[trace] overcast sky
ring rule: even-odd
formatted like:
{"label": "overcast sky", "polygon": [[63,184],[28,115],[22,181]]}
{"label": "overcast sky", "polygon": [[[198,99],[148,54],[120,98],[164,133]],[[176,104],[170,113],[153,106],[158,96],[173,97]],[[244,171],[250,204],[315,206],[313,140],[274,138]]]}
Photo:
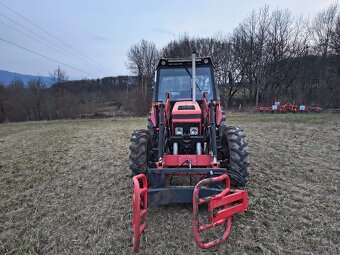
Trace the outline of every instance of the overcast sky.
{"label": "overcast sky", "polygon": [[[59,65],[74,79],[85,77],[92,78],[129,74],[125,66],[126,54],[130,46],[144,39],[155,42],[158,47],[162,47],[168,42],[182,34],[186,33],[192,36],[212,36],[218,33],[231,33],[238,23],[253,11],[267,4],[271,9],[280,8],[287,8],[296,16],[312,17],[320,10],[325,8],[334,1],[330,0],[227,0],[223,1],[191,0],[184,1],[174,0],[142,1],[122,0],[118,1],[96,0],[0,0],[0,70],[4,70],[28,74],[47,76],[58,64],[43,57],[17,47],[19,46],[35,52],[69,66]],[[53,36],[48,35],[23,18],[24,17],[32,21]],[[23,16],[22,18],[5,7],[2,3]],[[32,31],[27,31],[23,26]],[[16,43],[17,46],[8,43]]]}

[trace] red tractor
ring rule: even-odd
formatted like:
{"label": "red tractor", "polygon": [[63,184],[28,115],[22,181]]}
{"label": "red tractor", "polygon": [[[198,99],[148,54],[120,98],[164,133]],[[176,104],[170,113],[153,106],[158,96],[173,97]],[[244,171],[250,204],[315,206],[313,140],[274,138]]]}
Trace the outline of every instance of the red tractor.
{"label": "red tractor", "polygon": [[[178,203],[193,203],[193,229],[195,241],[200,248],[206,249],[221,243],[226,240],[230,232],[232,215],[247,210],[248,202],[247,192],[244,190],[248,177],[249,157],[247,144],[243,130],[237,127],[228,126],[219,99],[218,88],[214,79],[214,67],[210,57],[197,58],[193,52],[191,59],[160,59],[157,69],[156,82],[147,129],[133,131],[130,148],[130,168],[132,172],[134,186],[133,193],[133,208],[132,223],[134,232],[133,243],[133,252],[138,252],[141,235],[147,227],[147,212],[148,206]],[[220,225],[225,225],[224,235],[219,238],[209,242],[203,242],[201,236],[202,232]],[[199,220],[201,204],[207,204],[209,215],[208,224],[201,224]],[[171,179],[176,176],[184,180],[184,176],[190,176],[190,185],[179,186],[172,184]],[[197,179],[196,183],[192,183],[192,177]],[[229,80],[232,81],[232,76],[229,72]]]}

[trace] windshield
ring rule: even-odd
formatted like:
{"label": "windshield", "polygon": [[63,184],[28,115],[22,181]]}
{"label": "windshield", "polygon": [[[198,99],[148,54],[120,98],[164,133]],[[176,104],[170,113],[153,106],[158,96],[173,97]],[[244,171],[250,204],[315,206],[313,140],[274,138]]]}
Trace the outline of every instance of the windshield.
{"label": "windshield", "polygon": [[[192,100],[192,92],[191,88],[192,84],[192,68],[175,67],[173,68],[162,68],[159,70],[158,91],[158,101],[164,101],[166,92],[170,94],[170,100],[174,101],[187,100]],[[196,100],[201,100],[203,96],[203,92],[207,92],[207,96],[208,100],[213,99],[213,91],[211,71],[211,67],[196,67]]]}

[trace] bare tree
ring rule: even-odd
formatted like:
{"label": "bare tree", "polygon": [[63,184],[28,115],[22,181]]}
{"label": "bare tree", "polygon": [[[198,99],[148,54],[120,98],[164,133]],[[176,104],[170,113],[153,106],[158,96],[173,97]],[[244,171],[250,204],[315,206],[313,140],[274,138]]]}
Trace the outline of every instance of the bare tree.
{"label": "bare tree", "polygon": [[330,52],[331,48],[330,46],[331,42],[331,38],[334,31],[337,23],[338,5],[337,3],[332,4],[326,9],[318,13],[314,19],[312,23],[311,32],[315,50],[315,54],[320,55],[326,58]]}
{"label": "bare tree", "polygon": [[154,43],[145,40],[141,40],[141,42],[134,45],[130,48],[127,54],[128,60],[126,64],[127,68],[134,74],[140,77],[143,98],[146,99],[148,92],[148,87],[150,87],[150,82],[153,77],[155,71],[158,63],[159,57],[159,52]]}
{"label": "bare tree", "polygon": [[0,123],[6,121],[7,119],[7,111],[6,107],[7,95],[7,90],[4,84],[2,83],[0,83]]}
{"label": "bare tree", "polygon": [[12,81],[6,89],[8,93],[7,94],[6,106],[7,110],[7,115],[8,121],[20,121],[25,120],[25,121],[30,119],[30,108],[26,89],[25,88],[23,81],[18,79],[16,79]]}
{"label": "bare tree", "polygon": [[170,41],[161,51],[161,53],[162,57],[171,58],[186,58],[190,57],[191,53],[194,49],[196,50],[199,55],[200,53],[194,38],[189,38],[191,37],[187,34],[182,34],[178,39]]}
{"label": "bare tree", "polygon": [[42,111],[43,105],[45,98],[46,90],[45,85],[42,79],[39,77],[38,79],[34,79],[29,81],[28,84],[28,90],[33,114],[35,118],[35,120],[41,120],[42,118]]}
{"label": "bare tree", "polygon": [[55,111],[57,118],[63,118],[68,117],[73,108],[73,103],[71,99],[71,96],[69,92],[66,88],[65,82],[69,79],[67,73],[58,66],[50,75],[52,82],[54,83],[55,97],[54,101]]}
{"label": "bare tree", "polygon": [[201,38],[203,37],[189,37],[186,33],[177,39],[170,42],[161,50],[162,57],[173,58],[190,58],[191,51],[195,50],[199,57],[210,56],[213,60],[215,68],[216,81],[220,88],[220,96],[224,104],[231,101],[239,86],[237,82],[234,86],[228,85],[228,75],[230,71],[234,71],[238,68],[234,61],[234,56],[232,53],[232,44],[229,37],[222,34],[218,34],[213,37]]}
{"label": "bare tree", "polygon": [[340,55],[340,15],[338,14],[334,30],[333,30],[331,38],[331,49],[334,54],[339,55]]}
{"label": "bare tree", "polygon": [[57,67],[57,68],[50,73],[49,73],[51,80],[54,83],[52,84],[58,83],[62,83],[68,80],[69,77],[65,71],[60,68],[60,66]]}
{"label": "bare tree", "polygon": [[253,11],[253,13],[244,20],[235,30],[233,36],[233,44],[235,57],[235,60],[238,64],[239,79],[247,88],[251,97],[255,98],[256,104],[257,106],[258,97],[258,93],[263,83],[264,83],[266,67],[270,61],[267,53],[268,33],[268,29],[270,22],[270,16],[269,9],[266,5],[257,12]]}
{"label": "bare tree", "polygon": [[297,73],[301,71],[300,67],[301,57],[306,56],[307,44],[307,31],[303,28],[306,27],[306,22],[301,18],[297,19],[293,17],[290,11],[276,9],[271,15],[271,20],[268,29],[268,35],[267,52],[269,55],[269,63],[266,67],[266,83],[263,89],[267,91],[267,103],[271,103],[286,91],[293,83],[296,77]]}

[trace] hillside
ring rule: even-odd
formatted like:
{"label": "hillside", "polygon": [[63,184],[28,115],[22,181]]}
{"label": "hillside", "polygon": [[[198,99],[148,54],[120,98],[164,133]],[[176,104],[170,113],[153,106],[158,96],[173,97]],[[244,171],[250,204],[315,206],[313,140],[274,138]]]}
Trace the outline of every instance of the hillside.
{"label": "hillside", "polygon": [[46,84],[46,86],[50,86],[51,82],[51,78],[49,77],[34,75],[22,74],[8,71],[0,70],[0,83],[7,85],[12,81],[18,79],[22,80],[26,85],[30,80],[39,78],[40,77]]}

